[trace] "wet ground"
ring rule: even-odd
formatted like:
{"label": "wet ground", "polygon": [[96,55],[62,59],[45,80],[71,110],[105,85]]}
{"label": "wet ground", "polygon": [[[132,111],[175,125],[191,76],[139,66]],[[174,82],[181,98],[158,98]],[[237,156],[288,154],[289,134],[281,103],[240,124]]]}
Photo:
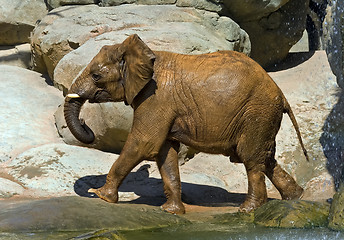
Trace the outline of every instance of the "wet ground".
{"label": "wet ground", "polygon": [[125,203],[111,204],[95,199],[76,197],[57,198],[36,200],[8,200],[0,201],[0,239],[5,240],[82,239],[95,239],[150,240],[159,239],[204,240],[208,239],[215,240],[239,239],[243,240],[256,239],[286,239],[290,240],[299,239],[344,239],[344,232],[332,231],[326,228],[298,229],[284,229],[259,227],[252,223],[253,215],[242,215],[237,213],[238,207],[221,205],[215,206],[201,206],[186,204],[186,214],[181,216],[171,215],[160,210],[158,206],[151,206],[144,204],[131,204]]}

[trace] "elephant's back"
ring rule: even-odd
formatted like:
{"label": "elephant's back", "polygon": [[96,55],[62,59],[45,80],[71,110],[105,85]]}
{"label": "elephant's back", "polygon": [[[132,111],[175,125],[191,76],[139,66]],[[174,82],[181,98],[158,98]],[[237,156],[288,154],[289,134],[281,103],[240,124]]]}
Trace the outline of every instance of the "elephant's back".
{"label": "elephant's back", "polygon": [[180,98],[183,101],[200,103],[204,106],[203,102],[212,103],[215,107],[233,101],[240,105],[243,102],[250,98],[261,98],[263,102],[269,100],[281,95],[280,89],[263,68],[253,60],[244,54],[233,51],[219,51],[211,53],[198,55],[186,55],[167,52],[158,52],[154,70],[156,79],[158,83],[161,87],[169,92],[174,93],[176,99]]}

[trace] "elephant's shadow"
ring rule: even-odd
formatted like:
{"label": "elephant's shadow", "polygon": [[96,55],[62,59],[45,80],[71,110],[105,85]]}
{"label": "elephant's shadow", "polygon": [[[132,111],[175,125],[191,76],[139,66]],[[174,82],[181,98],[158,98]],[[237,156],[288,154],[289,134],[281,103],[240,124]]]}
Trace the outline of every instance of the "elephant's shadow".
{"label": "elephant's shadow", "polygon": [[[120,200],[126,197],[126,193],[132,192],[138,196],[135,200],[128,201],[128,203],[144,204],[156,206],[162,205],[166,200],[163,191],[163,183],[161,179],[153,178],[149,177],[149,171],[148,173],[149,164],[142,166],[138,171],[130,173],[119,188]],[[182,199],[185,203],[194,205],[205,206],[229,206],[238,207],[245,199],[246,194],[235,193],[231,193],[224,189],[219,187],[182,182]],[[75,193],[82,197],[97,198],[97,196],[93,193],[87,192],[91,188],[98,188],[104,185],[106,180],[106,175],[92,175],[79,178],[74,185],[74,189]]]}

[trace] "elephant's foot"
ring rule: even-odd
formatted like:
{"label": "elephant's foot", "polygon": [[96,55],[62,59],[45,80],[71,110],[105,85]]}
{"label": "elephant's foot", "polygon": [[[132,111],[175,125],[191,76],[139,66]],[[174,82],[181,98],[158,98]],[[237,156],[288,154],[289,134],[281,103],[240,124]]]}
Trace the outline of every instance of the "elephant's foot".
{"label": "elephant's foot", "polygon": [[286,191],[282,193],[281,194],[283,200],[297,200],[302,198],[304,192],[303,188],[297,185],[295,186],[294,186],[292,190],[289,189],[286,193]]}
{"label": "elephant's foot", "polygon": [[94,193],[100,198],[105,201],[112,203],[117,203],[118,201],[118,192],[113,189],[107,188],[105,184],[103,187],[96,189],[92,189],[92,188],[88,190],[88,192],[93,193]]}
{"label": "elephant's foot", "polygon": [[245,213],[249,213],[256,209],[262,205],[266,202],[267,202],[267,199],[257,200],[250,198],[249,198],[245,200],[245,202],[241,204],[238,211],[241,212]]}
{"label": "elephant's foot", "polygon": [[185,212],[185,208],[182,202],[180,201],[175,201],[169,200],[161,206],[161,209],[167,212],[174,214],[184,214]]}

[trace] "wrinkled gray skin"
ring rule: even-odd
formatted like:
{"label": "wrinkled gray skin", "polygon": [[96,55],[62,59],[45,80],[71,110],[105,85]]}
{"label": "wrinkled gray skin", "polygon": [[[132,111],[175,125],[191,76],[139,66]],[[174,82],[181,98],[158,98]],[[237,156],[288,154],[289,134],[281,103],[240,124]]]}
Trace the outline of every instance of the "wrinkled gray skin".
{"label": "wrinkled gray skin", "polygon": [[280,126],[283,113],[287,113],[291,119],[305,154],[307,156],[295,118],[288,103],[280,89],[259,65],[243,54],[231,51],[224,51],[200,55],[183,55],[166,52],[152,52],[137,35],[131,35],[122,44],[103,47],[72,85],[66,98],[64,110],[67,125],[76,138],[85,143],[90,143],[95,140],[92,131],[78,119],[81,107],[85,101],[93,102],[124,101],[134,109],[134,117],[132,129],[120,155],[110,170],[104,187],[91,190],[104,200],[113,203],[118,201],[118,188],[123,180],[135,166],[143,160],[156,160],[164,183],[164,189],[167,201],[161,208],[172,213],[184,213],[185,209],[181,199],[181,185],[178,164],[178,154],[179,144],[183,143],[204,152],[229,156],[232,162],[244,163],[248,177],[248,193],[245,201],[240,207],[240,211],[249,212],[265,203],[267,199],[265,175],[269,178],[279,191],[283,199],[296,199],[301,197],[303,190],[288,173],[279,166],[275,159],[275,138]]}

